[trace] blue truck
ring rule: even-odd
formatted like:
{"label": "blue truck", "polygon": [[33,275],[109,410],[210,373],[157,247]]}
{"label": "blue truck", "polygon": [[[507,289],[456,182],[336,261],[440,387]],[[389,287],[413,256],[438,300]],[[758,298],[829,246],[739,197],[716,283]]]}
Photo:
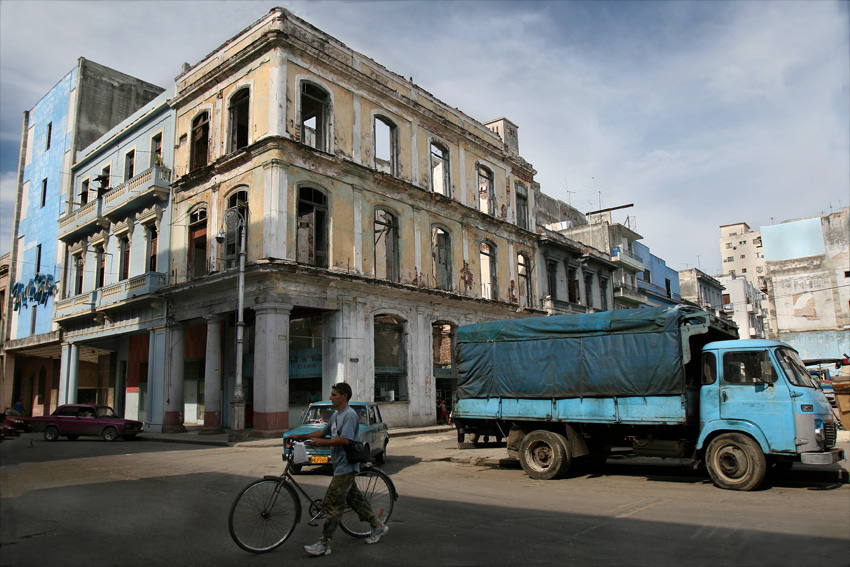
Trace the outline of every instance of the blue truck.
{"label": "blue truck", "polygon": [[826,465],[843,459],[843,451],[834,447],[837,427],[827,399],[811,378],[797,352],[786,343],[767,340],[739,340],[734,323],[694,307],[678,306],[497,321],[459,327],[457,335],[456,358],[460,379],[452,413],[460,441],[476,442],[489,437],[506,440],[508,454],[518,459],[528,476],[539,480],[564,477],[575,463],[603,464],[613,447],[630,447],[635,455],[690,459],[694,467],[704,465],[715,484],[723,489],[752,490],[760,486],[769,470],[789,468],[793,462]]}

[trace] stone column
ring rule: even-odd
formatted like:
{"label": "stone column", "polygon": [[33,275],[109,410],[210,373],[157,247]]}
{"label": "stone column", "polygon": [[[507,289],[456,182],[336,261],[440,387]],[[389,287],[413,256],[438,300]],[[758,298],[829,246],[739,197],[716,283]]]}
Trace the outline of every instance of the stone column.
{"label": "stone column", "polygon": [[171,325],[168,329],[168,351],[169,361],[168,374],[165,386],[165,410],[163,422],[163,433],[170,433],[185,432],[183,421],[184,406],[183,393],[184,382],[185,328],[185,323],[179,322]]}
{"label": "stone column", "polygon": [[59,395],[58,404],[71,404],[76,403],[77,399],[78,376],[79,360],[79,349],[75,343],[67,343],[62,346],[61,353],[60,372]]}
{"label": "stone column", "polygon": [[221,336],[223,315],[211,315],[206,317],[207,321],[207,331],[205,361],[204,388],[204,402],[205,406],[204,419],[204,426],[199,434],[216,434],[222,431],[221,425],[222,421],[221,408],[222,380],[221,357]]}
{"label": "stone column", "polygon": [[254,382],[253,387],[254,413],[253,423],[255,436],[272,437],[280,435],[289,428],[289,330],[291,305],[279,303],[266,303],[254,306],[255,316]]}

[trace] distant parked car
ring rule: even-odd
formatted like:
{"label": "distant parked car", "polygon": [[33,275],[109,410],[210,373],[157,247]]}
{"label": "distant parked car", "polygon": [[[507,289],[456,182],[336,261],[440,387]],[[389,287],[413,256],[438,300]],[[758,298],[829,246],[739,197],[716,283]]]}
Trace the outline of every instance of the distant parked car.
{"label": "distant parked car", "polygon": [[3,420],[0,420],[0,441],[4,440],[11,437],[16,437],[20,435],[20,431],[19,431],[10,423],[5,419],[5,415],[2,415]]}
{"label": "distant parked car", "polygon": [[143,423],[138,421],[125,419],[117,415],[111,407],[105,405],[87,404],[69,404],[60,406],[49,416],[33,417],[31,421],[35,431],[43,433],[46,440],[55,442],[61,435],[73,441],[81,436],[100,436],[109,442],[121,437],[130,440],[143,431]]}
{"label": "distant parked car", "polygon": [[[378,405],[373,402],[352,401],[348,404],[359,416],[359,441],[369,446],[371,459],[380,464],[384,462],[386,455],[386,449],[389,439],[387,425],[383,422]],[[310,433],[323,428],[335,411],[332,405],[329,401],[311,403],[303,417],[301,425],[285,433],[283,437],[285,441],[291,435]],[[307,452],[311,465],[325,465],[332,463],[330,448],[326,447],[315,447],[308,445]],[[297,472],[301,470],[301,465],[292,465],[289,471]]]}
{"label": "distant parked car", "polygon": [[28,432],[32,431],[31,418],[23,415],[18,411],[13,408],[7,408],[4,413],[6,421],[19,432]]}

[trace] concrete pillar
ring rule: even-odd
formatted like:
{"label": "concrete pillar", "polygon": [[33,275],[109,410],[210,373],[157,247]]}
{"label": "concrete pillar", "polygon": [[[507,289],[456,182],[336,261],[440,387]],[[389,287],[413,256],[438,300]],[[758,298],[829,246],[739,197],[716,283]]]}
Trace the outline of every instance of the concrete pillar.
{"label": "concrete pillar", "polygon": [[146,430],[153,431],[162,431],[164,420],[166,390],[164,381],[168,375],[168,368],[167,331],[166,327],[162,326],[151,329],[149,334],[148,374],[147,379],[148,388],[146,409],[145,414]]}
{"label": "concrete pillar", "polygon": [[62,345],[61,356],[59,393],[58,404],[72,404],[77,402],[78,375],[79,365],[79,349],[75,343],[66,343]]}
{"label": "concrete pillar", "polygon": [[279,303],[266,303],[254,307],[255,319],[254,377],[253,392],[254,409],[253,422],[255,436],[270,437],[280,435],[289,428],[289,332],[291,305]]}
{"label": "concrete pillar", "polygon": [[174,323],[167,329],[169,365],[165,388],[165,410],[163,422],[163,433],[185,432],[183,421],[184,399],[183,401],[185,340],[185,323]]}
{"label": "concrete pillar", "polygon": [[222,417],[221,412],[222,371],[221,366],[221,338],[223,315],[211,315],[207,318],[207,331],[205,361],[204,388],[204,402],[205,406],[204,419],[204,425],[200,434],[213,434],[221,432]]}

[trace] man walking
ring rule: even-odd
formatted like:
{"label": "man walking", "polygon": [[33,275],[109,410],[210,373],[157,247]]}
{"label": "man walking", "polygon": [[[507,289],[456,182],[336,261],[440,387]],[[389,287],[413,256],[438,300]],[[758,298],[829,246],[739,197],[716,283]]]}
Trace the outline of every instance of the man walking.
{"label": "man walking", "polygon": [[349,384],[342,382],[333,386],[330,399],[336,411],[322,429],[308,434],[294,435],[287,438],[288,441],[311,439],[315,447],[327,446],[331,448],[331,456],[334,475],[325,497],[326,517],[322,536],[317,543],[303,547],[307,553],[314,556],[328,555],[331,553],[330,544],[347,503],[363,521],[369,521],[372,531],[365,541],[367,545],[377,543],[390,529],[379,520],[355,484],[355,477],[359,471],[359,463],[349,463],[344,447],[358,438],[359,420],[355,411],[347,405],[353,393]]}

